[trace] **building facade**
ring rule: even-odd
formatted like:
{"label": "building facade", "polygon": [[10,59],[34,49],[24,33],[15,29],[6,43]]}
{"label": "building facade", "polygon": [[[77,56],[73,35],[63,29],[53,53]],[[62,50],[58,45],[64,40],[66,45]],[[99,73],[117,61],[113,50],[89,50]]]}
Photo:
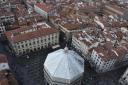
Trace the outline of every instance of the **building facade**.
{"label": "building facade", "polygon": [[0,37],[2,37],[6,30],[4,24],[2,23],[0,23]]}
{"label": "building facade", "polygon": [[10,15],[6,15],[0,16],[0,20],[4,22],[11,22],[9,23],[15,22],[15,18],[14,14],[8,14]]}
{"label": "building facade", "polygon": [[85,45],[84,42],[79,41],[74,35],[72,38],[72,46],[76,49],[77,49],[78,52],[82,52],[82,55],[85,56],[88,54],[88,46]]}
{"label": "building facade", "polygon": [[90,58],[90,54],[89,50],[93,48],[93,47],[97,47],[99,43],[100,42],[97,42],[91,39],[91,36],[89,35],[84,31],[83,32],[75,33],[73,34],[72,39],[72,45],[75,49],[76,50],[80,53],[85,57],[85,59],[89,60]]}
{"label": "building facade", "polygon": [[120,83],[123,85],[128,85],[128,68],[119,80],[119,84]]}
{"label": "building facade", "polygon": [[59,31],[53,28],[31,28],[27,30],[22,31],[21,32],[22,28],[19,28],[19,29],[7,32],[6,33],[7,38],[9,41],[12,48],[16,54],[20,54],[27,53],[29,52],[38,50],[43,48],[47,48],[51,46],[54,46],[59,44]]}
{"label": "building facade", "polygon": [[[90,60],[91,58],[90,63],[92,66],[93,67],[94,67],[97,72],[103,72],[110,71],[113,67],[116,61],[116,59],[112,59],[106,60],[101,57],[102,56],[104,56],[104,54],[100,53],[100,54],[96,52],[98,51],[93,50],[92,55],[91,53],[91,57]],[[107,55],[106,57],[108,57]]]}
{"label": "building facade", "polygon": [[124,62],[127,62],[128,58],[127,60],[127,53],[128,55],[127,51],[127,47],[121,46],[122,47],[111,48],[108,44],[104,44],[104,45],[99,46],[93,49],[92,53],[90,57],[90,63],[92,66],[93,67],[94,67],[97,72],[106,72],[111,70],[116,69],[122,66],[122,65],[119,64],[123,63],[125,65],[127,65],[128,63],[125,64]]}
{"label": "building facade", "polygon": [[34,5],[34,10],[42,16],[46,18],[47,20],[50,14],[51,16],[54,11],[51,11],[52,7],[52,5],[49,5],[45,3],[38,3]]}

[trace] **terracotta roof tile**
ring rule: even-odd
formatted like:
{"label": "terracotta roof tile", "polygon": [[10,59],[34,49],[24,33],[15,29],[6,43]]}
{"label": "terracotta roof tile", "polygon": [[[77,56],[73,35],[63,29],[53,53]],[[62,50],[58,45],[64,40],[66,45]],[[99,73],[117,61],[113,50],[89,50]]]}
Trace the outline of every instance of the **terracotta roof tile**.
{"label": "terracotta roof tile", "polygon": [[[8,73],[5,69],[4,71],[0,71],[0,85],[18,85],[18,83],[14,76],[10,73]],[[6,76],[7,75],[9,76]]]}
{"label": "terracotta roof tile", "polygon": [[[29,40],[34,38],[38,38],[38,37],[45,36],[50,34],[57,33],[57,32],[60,32],[57,30],[53,28],[43,28],[32,32],[29,32],[29,33],[19,34],[13,37],[12,39],[11,36],[13,34],[14,31],[16,31],[16,30],[13,30],[13,31],[9,31],[5,33],[7,37],[9,40],[12,40],[12,42],[17,43],[17,42],[21,42],[21,41]],[[18,29],[17,30],[18,30]]]}
{"label": "terracotta roof tile", "polygon": [[7,63],[8,62],[7,57],[6,55],[2,54],[0,54],[0,63]]}
{"label": "terracotta roof tile", "polygon": [[47,12],[49,12],[51,10],[52,6],[50,5],[48,5],[44,3],[37,3],[36,6],[37,6],[43,10]]}

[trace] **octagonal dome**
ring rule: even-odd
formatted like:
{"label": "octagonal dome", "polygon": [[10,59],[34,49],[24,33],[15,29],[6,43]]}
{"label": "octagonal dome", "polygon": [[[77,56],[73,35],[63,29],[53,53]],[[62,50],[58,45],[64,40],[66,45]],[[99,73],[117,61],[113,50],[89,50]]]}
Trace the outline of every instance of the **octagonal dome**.
{"label": "octagonal dome", "polygon": [[83,76],[84,68],[84,59],[75,52],[71,50],[65,49],[61,49],[54,52],[50,53],[49,53],[44,64],[44,69],[48,74],[52,80],[52,81],[56,82],[60,82],[69,84],[76,80],[77,79]]}

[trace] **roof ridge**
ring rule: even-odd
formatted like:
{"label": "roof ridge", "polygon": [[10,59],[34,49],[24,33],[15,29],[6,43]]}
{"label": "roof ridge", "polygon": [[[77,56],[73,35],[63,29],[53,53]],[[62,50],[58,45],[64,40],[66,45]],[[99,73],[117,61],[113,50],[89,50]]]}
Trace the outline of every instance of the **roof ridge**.
{"label": "roof ridge", "polygon": [[55,71],[54,71],[53,75],[54,77],[57,70],[57,68],[58,68],[60,64],[63,59],[64,58],[66,57],[62,57],[59,62],[57,66],[56,67]]}

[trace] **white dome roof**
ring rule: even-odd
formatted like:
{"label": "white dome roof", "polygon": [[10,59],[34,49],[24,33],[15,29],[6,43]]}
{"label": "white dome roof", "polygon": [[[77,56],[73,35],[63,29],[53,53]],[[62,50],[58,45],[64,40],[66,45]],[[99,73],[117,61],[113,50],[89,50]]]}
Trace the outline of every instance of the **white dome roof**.
{"label": "white dome roof", "polygon": [[61,50],[58,50],[49,54],[48,55],[44,64],[44,68],[45,70],[49,75],[53,81],[58,82],[66,83],[70,83],[79,78],[83,75],[84,69],[84,59],[82,58],[75,52],[67,49],[68,50],[63,49],[59,49]]}

